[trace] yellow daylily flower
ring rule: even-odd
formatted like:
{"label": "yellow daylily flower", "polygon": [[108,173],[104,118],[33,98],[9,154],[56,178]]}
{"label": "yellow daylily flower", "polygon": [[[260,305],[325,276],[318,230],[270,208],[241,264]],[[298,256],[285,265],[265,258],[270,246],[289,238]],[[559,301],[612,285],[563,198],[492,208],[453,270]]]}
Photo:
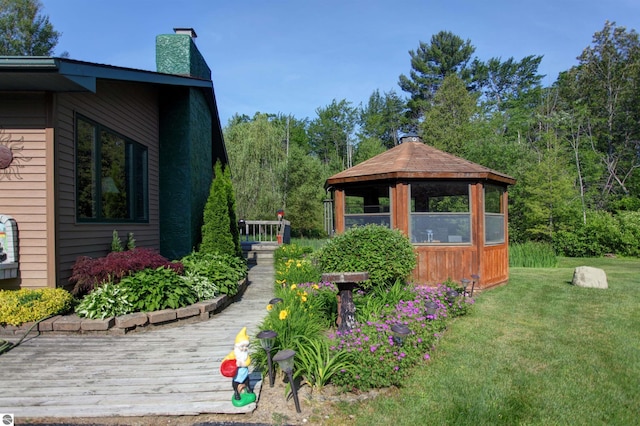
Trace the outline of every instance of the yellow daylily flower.
{"label": "yellow daylily flower", "polygon": [[279,318],[280,320],[284,320],[286,319],[288,315],[288,311],[286,310],[281,310],[279,314]]}

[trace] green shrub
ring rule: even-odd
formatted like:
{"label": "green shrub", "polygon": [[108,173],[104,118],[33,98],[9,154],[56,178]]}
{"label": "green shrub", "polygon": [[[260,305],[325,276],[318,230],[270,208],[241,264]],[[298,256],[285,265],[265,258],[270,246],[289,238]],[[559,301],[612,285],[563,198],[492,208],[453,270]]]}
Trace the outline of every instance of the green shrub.
{"label": "green shrub", "polygon": [[130,300],[131,297],[128,291],[128,287],[110,282],[97,287],[82,299],[80,303],[76,306],[75,311],[78,316],[93,319],[101,319],[123,315],[134,312],[134,307]]}
{"label": "green shrub", "polygon": [[73,301],[73,296],[65,290],[60,288],[53,289],[49,288],[42,288],[33,290],[29,289],[11,290],[0,290],[0,324],[19,325],[26,322],[37,321],[53,315],[68,313],[71,309]]}
{"label": "green shrub", "polygon": [[515,243],[509,245],[509,265],[513,267],[533,267],[537,268],[546,267],[556,267],[558,263],[558,260],[552,245],[548,243],[538,242],[527,242],[523,243]]}
{"label": "green shrub", "polygon": [[640,211],[623,211],[625,212],[620,212],[615,216],[620,229],[620,254],[628,256],[640,257]]}
{"label": "green shrub", "polygon": [[[202,230],[202,241],[200,245],[200,251],[208,253],[214,253],[225,254],[234,256],[237,255],[239,244],[239,236],[237,244],[234,240],[235,236],[231,232],[231,220],[229,208],[230,199],[227,192],[227,185],[221,163],[219,161],[215,163],[214,172],[214,178],[211,184],[210,191],[205,207]],[[236,222],[232,226],[237,227]]]}
{"label": "green shrub", "polygon": [[559,231],[554,234],[553,241],[554,248],[558,254],[569,257],[599,257],[605,254],[610,253],[626,256],[640,256],[640,212],[622,211],[613,216],[610,212],[599,211],[588,211],[586,224],[582,224],[570,231]]}
{"label": "green shrub", "polygon": [[184,267],[185,275],[187,273],[205,278],[212,286],[209,290],[213,290],[214,285],[217,292],[231,296],[237,294],[238,288],[238,282],[247,276],[247,266],[246,261],[233,255],[205,252],[192,252],[180,260]]}
{"label": "green shrub", "polygon": [[195,303],[197,300],[197,296],[190,284],[174,271],[170,268],[160,267],[156,269],[147,269],[138,272],[133,275],[125,277],[120,281],[119,285],[126,288],[126,292],[135,312],[148,312],[171,308],[175,309]]}
{"label": "green shrub", "polygon": [[391,287],[397,280],[407,281],[416,264],[416,256],[412,245],[407,237],[399,230],[393,230],[380,225],[371,224],[363,227],[352,228],[328,241],[321,249],[314,253],[314,257],[317,261],[322,272],[369,272],[369,280],[360,284],[362,289],[367,290],[375,286]]}

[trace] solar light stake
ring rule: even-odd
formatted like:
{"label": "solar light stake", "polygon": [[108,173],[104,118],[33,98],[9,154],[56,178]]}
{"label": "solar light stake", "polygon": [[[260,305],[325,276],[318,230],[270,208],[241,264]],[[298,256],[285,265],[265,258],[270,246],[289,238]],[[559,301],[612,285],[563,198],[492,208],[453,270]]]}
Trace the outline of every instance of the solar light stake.
{"label": "solar light stake", "polygon": [[282,370],[286,373],[290,383],[295,404],[297,413],[301,413],[297,392],[293,378],[292,372],[293,372],[294,361],[295,351],[289,349],[285,349],[280,351],[275,355],[273,359],[277,362]]}
{"label": "solar light stake", "polygon": [[463,289],[463,297],[466,297],[467,292],[467,288],[470,282],[471,282],[469,279],[465,278],[464,277],[461,281],[461,282]]}
{"label": "solar light stake", "polygon": [[395,324],[391,326],[392,338],[395,344],[402,346],[406,337],[410,334],[410,329],[406,325],[400,324]]}
{"label": "solar light stake", "polygon": [[265,330],[258,333],[257,336],[263,349],[264,349],[267,355],[268,369],[269,378],[270,382],[270,387],[274,387],[274,372],[272,366],[272,362],[271,351],[275,343],[275,338],[277,337],[277,333],[272,330]]}

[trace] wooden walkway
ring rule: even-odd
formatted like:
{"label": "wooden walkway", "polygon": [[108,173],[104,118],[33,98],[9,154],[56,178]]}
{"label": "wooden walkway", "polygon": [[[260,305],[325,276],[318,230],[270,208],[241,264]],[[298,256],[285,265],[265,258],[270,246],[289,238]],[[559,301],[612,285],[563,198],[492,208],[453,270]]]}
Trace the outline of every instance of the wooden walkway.
{"label": "wooden walkway", "polygon": [[[274,267],[268,263],[253,266],[249,271],[249,286],[241,299],[207,321],[131,333],[123,336],[57,335],[38,336],[24,340],[21,345],[0,356],[0,413],[13,413],[16,419],[51,417],[61,418],[163,415],[194,415],[206,413],[228,414],[252,412],[256,407],[256,403],[236,409],[231,402],[232,392],[231,380],[220,375],[219,366],[222,359],[232,350],[236,334],[245,326],[253,339],[265,315],[267,302],[273,297]],[[259,395],[262,383],[259,371],[251,374],[255,392]]]}

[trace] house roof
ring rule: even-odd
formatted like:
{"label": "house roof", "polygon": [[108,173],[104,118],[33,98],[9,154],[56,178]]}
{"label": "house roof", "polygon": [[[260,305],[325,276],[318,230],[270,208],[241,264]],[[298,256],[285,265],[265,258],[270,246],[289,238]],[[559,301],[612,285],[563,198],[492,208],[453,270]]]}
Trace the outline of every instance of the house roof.
{"label": "house roof", "polygon": [[95,92],[97,79],[119,80],[164,85],[196,87],[213,90],[212,81],[192,77],[169,74],[86,62],[64,58],[48,57],[0,56],[0,91],[41,91],[64,92],[82,92],[86,91]]}
{"label": "house roof", "polygon": [[[215,120],[213,132],[214,139],[223,140],[221,125],[212,81],[195,77],[149,71],[81,61],[66,58],[29,56],[0,56],[0,91],[89,92],[95,93],[98,79],[134,82],[151,84],[168,87],[188,87],[201,89]],[[221,147],[215,146],[217,156],[227,161],[226,149],[223,142]]]}
{"label": "house roof", "polygon": [[407,141],[372,158],[328,178],[326,182],[326,187],[348,183],[366,182],[376,180],[425,179],[460,179],[489,180],[510,185],[516,183],[515,179],[507,175],[434,148],[421,142]]}

